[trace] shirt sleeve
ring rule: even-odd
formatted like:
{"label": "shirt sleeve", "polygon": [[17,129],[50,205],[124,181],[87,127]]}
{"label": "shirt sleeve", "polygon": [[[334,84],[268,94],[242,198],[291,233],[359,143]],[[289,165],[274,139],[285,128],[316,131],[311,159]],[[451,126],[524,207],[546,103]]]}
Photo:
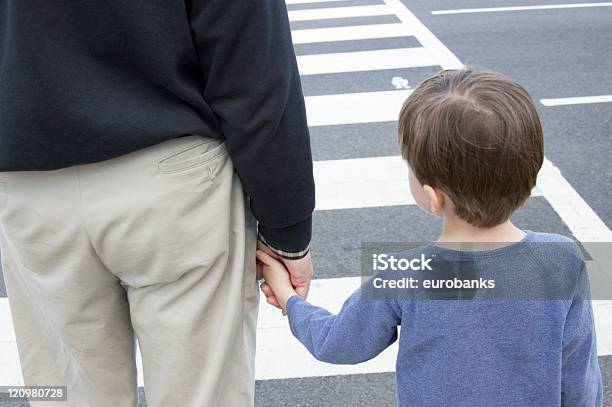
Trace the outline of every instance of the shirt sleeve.
{"label": "shirt sleeve", "polygon": [[397,328],[400,324],[401,318],[401,311],[396,301],[384,299],[366,299],[362,297],[362,289],[359,289],[347,299],[338,315],[333,315],[327,310],[310,304],[297,295],[290,298],[287,304],[287,311],[291,330],[293,334],[309,351],[318,360],[335,364],[354,364],[366,361],[376,356],[397,340]]}
{"label": "shirt sleeve", "polygon": [[190,24],[204,79],[203,96],[217,117],[225,137],[227,149],[250,200],[251,209],[259,222],[259,231],[271,247],[288,253],[301,252],[308,247],[311,236],[311,216],[315,200],[311,150],[302,89],[284,0],[187,0]]}
{"label": "shirt sleeve", "polygon": [[562,365],[562,406],[602,406],[603,390],[602,379],[597,357],[597,349],[587,272],[583,262],[583,269],[579,279],[577,288],[566,319],[563,338]]}

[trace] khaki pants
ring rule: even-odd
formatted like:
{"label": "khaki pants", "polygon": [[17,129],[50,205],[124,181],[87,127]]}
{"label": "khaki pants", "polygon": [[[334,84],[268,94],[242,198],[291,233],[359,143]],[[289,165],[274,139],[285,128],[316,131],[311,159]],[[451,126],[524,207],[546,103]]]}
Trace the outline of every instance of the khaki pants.
{"label": "khaki pants", "polygon": [[134,335],[138,340],[142,355],[146,397],[149,406],[252,406],[254,394],[254,361],[258,292],[255,277],[255,222],[246,203],[245,194],[222,142],[192,135],[178,138],[106,161],[51,171],[21,172],[0,172],[0,251],[25,385],[67,385],[67,403],[41,402],[40,406],[135,406],[137,397]]}

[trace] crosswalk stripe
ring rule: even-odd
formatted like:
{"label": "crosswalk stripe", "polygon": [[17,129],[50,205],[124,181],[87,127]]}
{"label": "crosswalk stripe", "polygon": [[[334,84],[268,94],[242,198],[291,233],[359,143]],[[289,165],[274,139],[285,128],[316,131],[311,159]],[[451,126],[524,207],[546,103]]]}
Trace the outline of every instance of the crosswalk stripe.
{"label": "crosswalk stripe", "polygon": [[413,31],[406,24],[398,23],[380,24],[356,26],[321,28],[296,30],[292,31],[293,44],[299,44],[329,42],[367,39],[386,38],[408,36],[413,36]]}
{"label": "crosswalk stripe", "polygon": [[594,300],[592,303],[597,341],[598,355],[603,356],[612,355],[612,301],[608,300]]}
{"label": "crosswalk stripe", "polygon": [[298,66],[301,75],[307,75],[350,72],[407,68],[420,67],[437,65],[435,60],[426,48],[419,47],[414,48],[390,49],[353,52],[321,54],[315,55],[303,55],[297,57]]}
{"label": "crosswalk stripe", "polygon": [[[415,204],[409,191],[406,165],[400,156],[387,156],[366,158],[320,161],[314,162],[317,201],[316,210],[329,210]],[[561,174],[558,169],[547,158],[538,176],[537,186],[531,196],[542,196],[546,199],[579,241],[586,242],[612,242],[612,232]]]}
{"label": "crosswalk stripe", "polygon": [[287,5],[301,4],[320,3],[336,2],[343,1],[348,2],[352,0],[287,0],[285,1]]}
{"label": "crosswalk stripe", "polygon": [[460,69],[464,66],[460,60],[416,17],[400,0],[383,0],[384,2],[400,20],[404,24],[414,30],[415,36],[423,47],[427,48],[436,59],[438,65],[445,69]]}
{"label": "crosswalk stripe", "polygon": [[576,97],[561,98],[551,99],[541,99],[540,102],[545,106],[557,106],[572,105],[583,104],[604,103],[608,103],[612,102],[612,95],[602,95],[598,96]]}
{"label": "crosswalk stripe", "polygon": [[411,94],[412,90],[397,90],[395,91],[387,91],[309,96],[305,98],[306,108],[309,126],[318,126],[395,121],[406,98]]}
{"label": "crosswalk stripe", "polygon": [[340,18],[361,17],[365,17],[385,15],[392,15],[393,11],[385,5],[369,5],[365,6],[341,7],[333,8],[294,10],[288,12],[289,20],[292,21],[303,21],[318,20]]}
{"label": "crosswalk stripe", "polygon": [[382,157],[336,160],[314,162],[314,170],[316,190],[316,210],[329,210],[415,204],[408,187],[408,175],[407,166],[400,156],[393,156],[389,157]]}
{"label": "crosswalk stripe", "polygon": [[[386,372],[394,371],[397,343],[373,360],[358,365],[350,366],[334,365],[322,363],[313,358],[300,343],[291,335],[286,318],[282,316],[278,310],[263,302],[260,306],[257,337],[256,370],[256,377],[260,380],[352,374]],[[360,277],[321,279],[313,281],[309,300],[314,304],[324,307],[332,312],[338,312],[343,302],[361,283]],[[274,363],[280,359],[284,363]]]}
{"label": "crosswalk stripe", "polygon": [[[416,204],[409,190],[407,165],[400,156],[386,156],[380,157],[319,161],[314,162],[314,172],[316,188],[316,210],[334,210],[354,208],[383,207]],[[541,196],[540,188],[536,187],[532,192],[532,196]]]}
{"label": "crosswalk stripe", "polygon": [[[0,344],[2,343],[13,342],[15,339],[15,335],[13,327],[12,322],[10,311],[7,298],[0,298],[0,323],[3,325],[0,325]],[[4,366],[1,364],[0,362],[0,366]],[[2,383],[0,380],[0,386]]]}
{"label": "crosswalk stripe", "polygon": [[[256,375],[259,380],[272,379],[366,373],[391,372],[395,370],[395,356],[397,352],[397,343],[371,361],[353,366],[348,366],[331,365],[318,362],[291,336],[286,319],[280,315],[280,311],[265,304],[260,309],[260,319],[258,333],[258,346],[256,360]],[[339,311],[344,300],[359,286],[361,281],[359,277],[352,278],[338,278],[315,280],[312,287],[309,302],[325,308],[334,313]],[[592,301],[598,344],[598,356],[612,355],[612,301]],[[284,363],[273,363],[275,357]]]}
{"label": "crosswalk stripe", "polygon": [[[397,342],[373,360],[357,365],[349,366],[325,364],[314,359],[292,335],[288,327],[287,319],[281,316],[280,311],[261,301],[259,312],[259,320],[257,332],[256,379],[261,380],[334,375],[373,373],[394,371],[397,351]],[[7,299],[1,297],[0,302],[0,370],[0,384],[5,385],[22,385],[20,366]],[[360,284],[361,277],[316,279],[312,286],[309,301],[334,313],[339,311],[343,302]],[[593,308],[598,338],[598,354],[602,356],[612,354],[612,301],[593,301]],[[138,351],[137,358],[139,387],[143,385],[143,379],[140,355]]]}
{"label": "crosswalk stripe", "polygon": [[543,195],[568,227],[576,239],[582,242],[612,242],[612,232],[593,210],[564,177],[558,168],[553,165],[547,158],[544,163],[543,168],[539,175],[538,184]]}
{"label": "crosswalk stripe", "polygon": [[528,6],[491,7],[487,8],[452,9],[448,10],[437,10],[431,11],[431,15],[467,14],[468,13],[482,13],[501,12],[522,11],[541,10],[558,9],[582,8],[603,7],[612,7],[612,2],[601,2],[599,3],[583,3],[561,4],[532,5]]}

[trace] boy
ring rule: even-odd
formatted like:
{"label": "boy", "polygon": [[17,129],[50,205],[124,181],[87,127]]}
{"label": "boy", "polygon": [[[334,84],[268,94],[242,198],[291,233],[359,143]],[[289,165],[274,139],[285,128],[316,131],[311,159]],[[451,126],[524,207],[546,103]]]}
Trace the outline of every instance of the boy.
{"label": "boy", "polygon": [[[260,250],[257,257],[264,265],[263,292],[271,292],[288,316],[292,332],[317,359],[331,363],[354,364],[373,358],[398,338],[397,327],[402,326],[396,370],[398,405],[403,406],[602,406],[602,387],[585,264],[575,243],[563,236],[519,230],[509,218],[529,197],[543,160],[543,134],[537,111],[529,95],[519,84],[500,74],[479,70],[465,69],[444,71],[424,81],[405,102],[399,118],[399,139],[402,155],[409,165],[410,188],[418,205],[424,210],[443,218],[443,231],[437,243],[401,254],[400,258],[431,259],[434,270],[443,263],[440,259],[459,259],[471,267],[451,268],[452,279],[441,281],[431,280],[425,285],[429,271],[420,272],[422,287],[411,290],[380,290],[383,273],[368,281],[346,301],[338,316],[312,305],[296,295],[283,265]],[[470,275],[496,277],[487,281],[504,289],[501,293],[489,290],[491,285],[475,288],[468,284],[479,279],[460,280],[469,271]],[[458,246],[465,248],[463,242],[472,242],[470,251],[451,249]],[[445,290],[435,291],[435,284],[449,282]],[[456,281],[469,283],[463,286],[451,286]],[[435,301],[430,298],[443,298],[447,301]],[[402,295],[388,296],[401,291]]]}

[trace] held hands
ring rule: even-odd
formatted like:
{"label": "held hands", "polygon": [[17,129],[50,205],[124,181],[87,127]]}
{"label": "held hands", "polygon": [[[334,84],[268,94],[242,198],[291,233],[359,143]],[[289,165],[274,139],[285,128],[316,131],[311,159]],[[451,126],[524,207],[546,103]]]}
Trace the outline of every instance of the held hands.
{"label": "held hands", "polygon": [[257,250],[257,258],[261,263],[265,283],[262,284],[261,288],[267,298],[267,302],[275,306],[283,309],[283,314],[285,314],[286,306],[288,300],[291,296],[298,295],[297,290],[293,286],[291,276],[288,270],[283,263],[265,252],[261,250]]}
{"label": "held hands", "polygon": [[[281,258],[275,254],[262,242],[258,241],[257,249],[262,251],[270,257],[283,265],[286,273],[288,271],[291,284],[297,294],[306,300],[308,294],[311,281],[314,274],[312,260],[310,253],[301,259],[291,260]],[[282,310],[282,307],[268,283],[264,282],[260,287],[262,291],[267,298],[268,303]],[[257,279],[263,278],[263,271],[264,263],[260,259],[257,263]]]}

